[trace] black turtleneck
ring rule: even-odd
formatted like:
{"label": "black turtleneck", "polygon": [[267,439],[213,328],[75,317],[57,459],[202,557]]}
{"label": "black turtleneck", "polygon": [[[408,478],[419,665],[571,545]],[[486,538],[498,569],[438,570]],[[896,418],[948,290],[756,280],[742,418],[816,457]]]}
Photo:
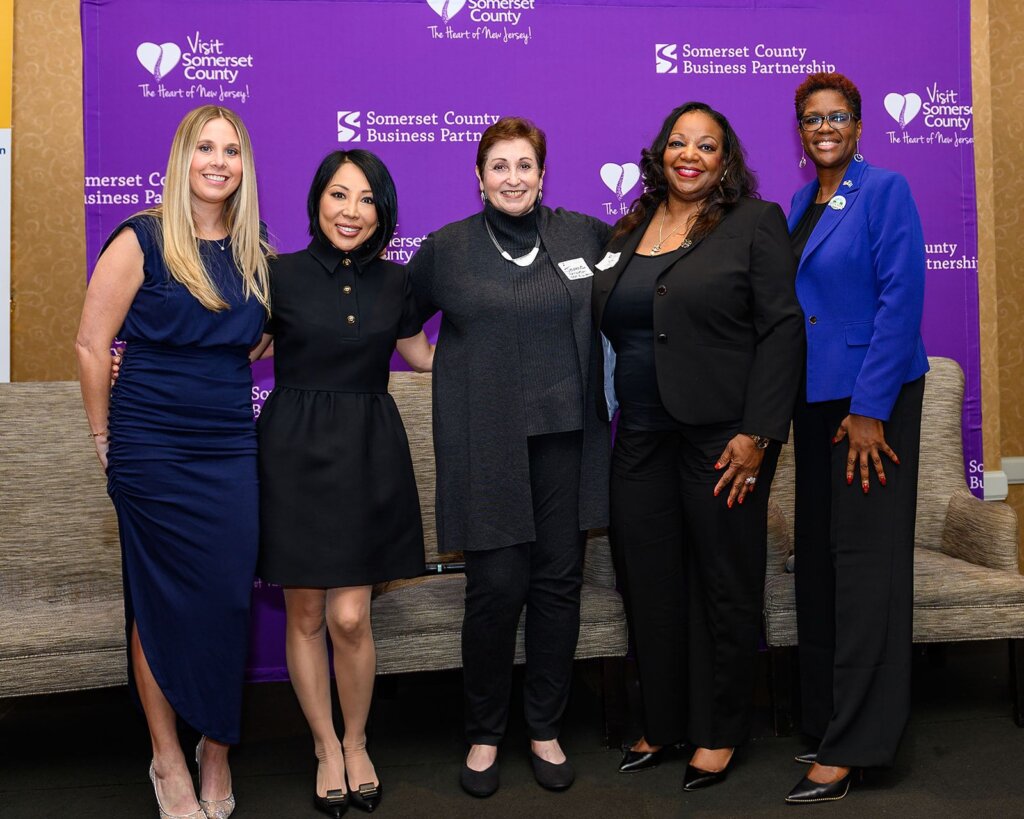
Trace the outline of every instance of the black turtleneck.
{"label": "black turtleneck", "polygon": [[[523,379],[527,435],[534,435],[574,431],[583,428],[583,386],[572,322],[572,303],[560,273],[542,243],[532,265],[521,267],[506,260],[494,249],[493,264],[512,280],[515,303],[518,348]],[[488,201],[483,214],[498,244],[514,259],[532,252],[538,236],[536,208],[523,216],[512,216],[494,208]]]}

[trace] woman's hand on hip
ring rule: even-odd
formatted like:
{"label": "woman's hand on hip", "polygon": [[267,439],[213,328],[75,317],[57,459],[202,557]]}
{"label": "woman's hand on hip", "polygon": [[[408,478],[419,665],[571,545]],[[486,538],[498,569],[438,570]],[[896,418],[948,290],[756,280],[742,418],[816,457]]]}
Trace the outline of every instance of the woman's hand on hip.
{"label": "woman's hand on hip", "polygon": [[846,478],[848,486],[852,484],[856,466],[859,462],[861,485],[864,494],[869,491],[869,461],[873,464],[880,484],[884,487],[887,483],[880,452],[884,453],[894,464],[899,465],[898,457],[885,440],[883,424],[880,420],[866,416],[851,413],[842,422],[833,439],[833,444],[837,444],[844,439],[848,439],[849,448],[846,463]]}
{"label": "woman's hand on hip", "polygon": [[716,463],[715,468],[724,471],[714,490],[714,495],[718,496],[725,488],[729,487],[727,505],[731,508],[736,501],[742,504],[747,494],[753,491],[757,480],[757,475],[764,457],[764,450],[757,447],[749,435],[740,433],[731,439]]}

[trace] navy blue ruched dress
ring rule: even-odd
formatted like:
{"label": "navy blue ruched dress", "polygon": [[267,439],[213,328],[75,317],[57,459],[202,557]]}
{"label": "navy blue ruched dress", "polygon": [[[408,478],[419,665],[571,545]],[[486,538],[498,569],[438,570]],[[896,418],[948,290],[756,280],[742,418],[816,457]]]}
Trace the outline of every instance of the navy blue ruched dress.
{"label": "navy blue ruched dress", "polygon": [[161,251],[159,219],[139,215],[123,223],[113,235],[126,228],[134,231],[144,254],[144,282],[133,301],[118,337],[128,342],[119,377],[110,395],[108,489],[116,511],[120,530],[127,632],[135,622],[143,649],[157,683],[176,713],[196,730],[222,743],[238,743],[251,592],[258,549],[257,443],[251,404],[252,384],[248,353],[260,336],[266,313],[255,297],[245,298],[229,244],[201,240],[201,257],[230,310],[210,312],[167,272]]}

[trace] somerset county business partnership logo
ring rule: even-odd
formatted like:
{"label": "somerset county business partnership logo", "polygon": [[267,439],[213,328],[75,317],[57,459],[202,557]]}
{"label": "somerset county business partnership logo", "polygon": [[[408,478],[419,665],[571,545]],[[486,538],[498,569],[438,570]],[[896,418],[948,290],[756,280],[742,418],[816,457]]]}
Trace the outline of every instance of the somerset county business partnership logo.
{"label": "somerset county business partnership logo", "polygon": [[361,142],[361,124],[360,122],[361,112],[357,111],[337,111],[337,120],[338,142]]}
{"label": "somerset county business partnership logo", "polygon": [[660,43],[655,45],[656,74],[678,74],[678,47],[676,43]]}
{"label": "somerset county business partnership logo", "polygon": [[178,45],[172,42],[166,42],[162,44],[158,44],[151,42],[143,42],[137,47],[136,54],[140,63],[153,77],[155,82],[160,82],[177,65],[183,53]]}

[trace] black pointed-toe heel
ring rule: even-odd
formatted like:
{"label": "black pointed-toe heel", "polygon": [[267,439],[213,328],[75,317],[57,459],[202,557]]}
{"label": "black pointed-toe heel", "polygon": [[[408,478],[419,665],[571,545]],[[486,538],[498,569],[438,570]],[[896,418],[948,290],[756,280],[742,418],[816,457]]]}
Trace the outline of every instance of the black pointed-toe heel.
{"label": "black pointed-toe heel", "polygon": [[794,761],[798,763],[810,765],[813,764],[817,761],[817,751],[811,751],[801,754],[799,754],[794,757]]}
{"label": "black pointed-toe heel", "polygon": [[621,773],[629,773],[652,769],[659,765],[665,748],[663,747],[656,751],[643,752],[633,750],[631,746],[625,746],[623,750],[623,756],[617,771]]}
{"label": "black pointed-toe heel", "polygon": [[801,804],[832,801],[837,801],[844,798],[848,793],[854,773],[852,769],[842,778],[832,783],[817,783],[805,777],[797,784],[785,798],[786,802],[792,804]]}
{"label": "black pointed-toe heel", "polygon": [[322,797],[318,795],[314,794],[313,801],[316,809],[335,819],[339,819],[346,813],[348,806],[348,793],[340,789],[327,790],[326,796]]}
{"label": "black pointed-toe heel", "polygon": [[530,756],[534,774],[537,783],[547,790],[556,791],[563,791],[569,788],[574,783],[575,771],[568,759],[559,764],[551,763],[541,758],[531,751]]}
{"label": "black pointed-toe heel", "polygon": [[727,777],[731,764],[720,771],[716,772],[705,771],[688,764],[684,775],[683,790],[689,792],[713,786],[719,784],[724,781]]}
{"label": "black pointed-toe heel", "polygon": [[382,784],[364,783],[354,788],[349,783],[349,798],[352,805],[357,808],[369,813],[373,812],[379,805],[382,799]]}
{"label": "black pointed-toe heel", "polygon": [[475,771],[464,763],[460,773],[460,785],[466,793],[477,798],[486,798],[492,796],[498,789],[500,783],[498,763],[496,758],[489,768],[482,771]]}

